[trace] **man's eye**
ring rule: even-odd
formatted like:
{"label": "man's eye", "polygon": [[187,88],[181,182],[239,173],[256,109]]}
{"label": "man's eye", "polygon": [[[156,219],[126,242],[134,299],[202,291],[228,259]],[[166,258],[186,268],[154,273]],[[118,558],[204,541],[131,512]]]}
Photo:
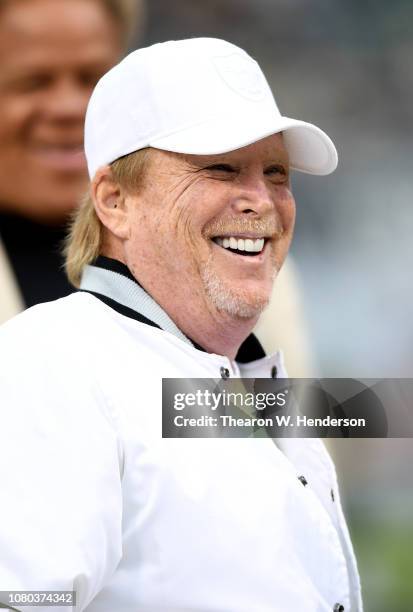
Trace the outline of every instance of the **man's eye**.
{"label": "man's eye", "polygon": [[44,74],[40,74],[38,75],[32,75],[21,78],[15,80],[13,84],[14,90],[26,93],[35,92],[46,88],[50,85],[51,79],[48,75]]}
{"label": "man's eye", "polygon": [[110,66],[102,65],[104,66],[98,66],[94,67],[86,68],[78,73],[78,79],[81,84],[88,87],[94,87],[103,74],[108,70]]}
{"label": "man's eye", "polygon": [[231,172],[231,173],[235,172],[235,168],[228,164],[216,164],[209,166],[205,169],[209,170],[225,172]]}
{"label": "man's eye", "polygon": [[275,165],[266,169],[265,172],[266,175],[277,175],[286,176],[287,172],[283,165]]}

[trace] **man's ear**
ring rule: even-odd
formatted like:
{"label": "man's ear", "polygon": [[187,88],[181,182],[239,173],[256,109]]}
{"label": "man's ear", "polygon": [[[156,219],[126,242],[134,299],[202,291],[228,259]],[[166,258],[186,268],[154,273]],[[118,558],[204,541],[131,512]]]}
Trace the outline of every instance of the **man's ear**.
{"label": "man's ear", "polygon": [[91,194],[97,215],[102,223],[113,235],[122,240],[129,238],[129,221],[128,212],[125,200],[125,195],[121,187],[115,180],[112,174],[110,166],[104,166],[98,170],[91,184]]}

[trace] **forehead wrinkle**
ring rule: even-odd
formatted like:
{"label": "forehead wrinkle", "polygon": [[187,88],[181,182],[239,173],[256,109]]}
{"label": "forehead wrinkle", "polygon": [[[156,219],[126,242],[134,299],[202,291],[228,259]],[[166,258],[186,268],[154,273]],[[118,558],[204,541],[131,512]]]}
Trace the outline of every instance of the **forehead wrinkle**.
{"label": "forehead wrinkle", "polygon": [[230,163],[239,167],[244,167],[254,162],[260,162],[264,165],[268,165],[281,162],[289,164],[289,155],[288,151],[284,146],[280,147],[274,146],[264,151],[246,152],[247,147],[220,154],[206,155],[181,155],[189,167],[196,169],[217,163]]}
{"label": "forehead wrinkle", "polygon": [[[193,171],[193,170],[197,169],[192,160],[195,156],[174,152],[154,148],[151,150],[155,153],[152,156],[151,162],[159,174],[171,175]],[[160,165],[162,165],[162,169],[158,169]]]}

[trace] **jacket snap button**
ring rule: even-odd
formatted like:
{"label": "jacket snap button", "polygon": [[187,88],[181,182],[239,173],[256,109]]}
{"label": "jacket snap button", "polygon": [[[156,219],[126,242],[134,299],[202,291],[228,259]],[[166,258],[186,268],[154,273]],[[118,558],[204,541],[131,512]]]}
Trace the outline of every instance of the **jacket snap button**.
{"label": "jacket snap button", "polygon": [[304,476],[302,475],[298,477],[298,478],[303,485],[305,486],[309,483],[308,482]]}
{"label": "jacket snap button", "polygon": [[343,605],[339,603],[337,603],[334,605],[333,612],[345,612],[345,609]]}
{"label": "jacket snap button", "polygon": [[227,367],[222,366],[220,369],[220,374],[222,379],[226,380],[227,379],[230,377],[230,373]]}
{"label": "jacket snap button", "polygon": [[273,366],[271,370],[271,377],[272,379],[276,379],[277,378],[278,370],[277,372],[277,367],[275,366]]}

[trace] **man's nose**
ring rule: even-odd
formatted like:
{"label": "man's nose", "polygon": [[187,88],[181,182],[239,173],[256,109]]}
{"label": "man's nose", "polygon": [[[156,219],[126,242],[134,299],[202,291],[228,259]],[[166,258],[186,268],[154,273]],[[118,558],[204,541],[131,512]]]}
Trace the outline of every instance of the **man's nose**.
{"label": "man's nose", "polygon": [[243,179],[240,185],[239,193],[235,197],[232,205],[234,212],[248,215],[252,217],[260,217],[274,209],[274,200],[268,185],[263,174],[260,174]]}
{"label": "man's nose", "polygon": [[83,122],[89,97],[91,92],[89,91],[73,78],[67,77],[56,81],[50,89],[45,97],[43,108],[43,112],[48,118],[56,121],[69,122]]}

